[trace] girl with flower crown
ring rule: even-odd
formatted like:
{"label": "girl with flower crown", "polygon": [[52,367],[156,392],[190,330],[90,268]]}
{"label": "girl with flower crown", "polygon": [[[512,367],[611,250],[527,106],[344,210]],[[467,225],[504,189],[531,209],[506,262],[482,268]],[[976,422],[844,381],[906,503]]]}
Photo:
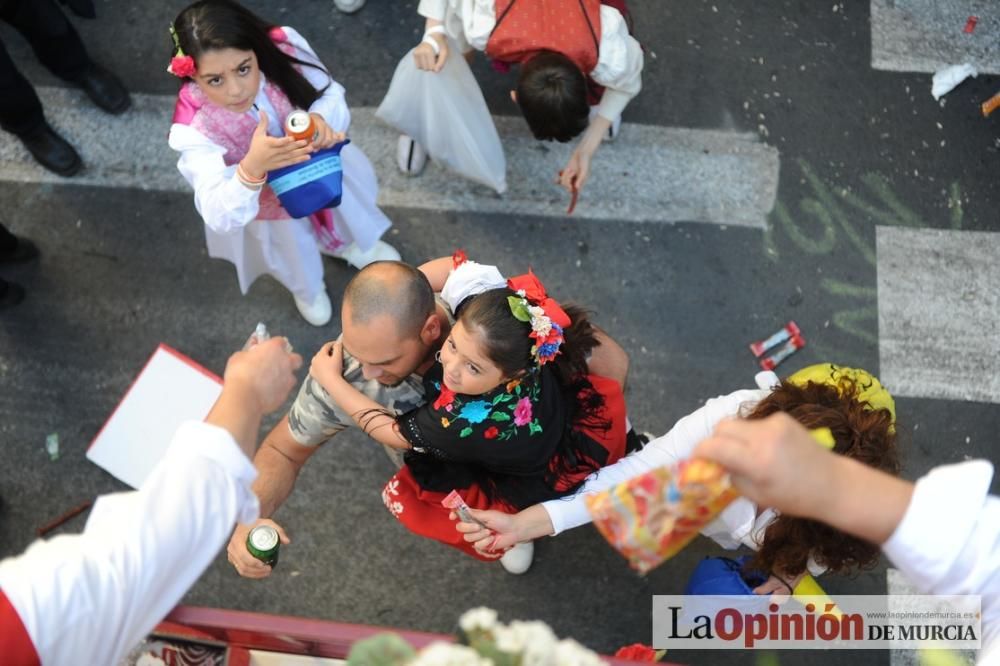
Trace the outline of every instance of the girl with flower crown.
{"label": "girl with flower crown", "polygon": [[[333,80],[303,36],[291,28],[274,26],[231,0],[199,0],[182,11],[171,26],[174,54],[168,71],[182,79],[169,136],[169,146],[181,154],[177,167],[195,191],[195,204],[204,221],[209,255],[235,263],[243,294],[260,274],[271,274],[292,293],[299,312],[309,323],[319,326],[328,322],[333,311],[323,280],[321,253],[340,258],[359,268],[377,259],[399,259],[399,253],[379,238],[392,225],[375,203],[378,185],[373,168],[363,152],[351,144],[341,150],[344,177],[342,203],[335,209],[325,209],[307,218],[296,219],[283,209],[265,178],[270,171],[309,160],[312,152],[343,142],[350,120],[343,87]],[[283,119],[295,108],[308,111],[317,133],[312,142],[284,136]]]}
{"label": "girl with flower crown", "polygon": [[436,365],[424,376],[427,404],[397,417],[356,390],[341,376],[341,342],[325,345],[314,359],[309,373],[366,432],[381,443],[404,450],[405,466],[384,486],[383,499],[390,512],[412,532],[443,542],[485,561],[501,557],[506,570],[520,574],[530,566],[533,546],[526,543],[506,553],[482,554],[462,539],[441,500],[456,489],[469,507],[515,510],[572,493],[589,474],[626,454],[626,415],[621,386],[615,380],[588,374],[587,357],[598,341],[583,309],[559,306],[532,273],[505,280],[496,268],[458,259],[440,294],[457,319],[441,349]]}

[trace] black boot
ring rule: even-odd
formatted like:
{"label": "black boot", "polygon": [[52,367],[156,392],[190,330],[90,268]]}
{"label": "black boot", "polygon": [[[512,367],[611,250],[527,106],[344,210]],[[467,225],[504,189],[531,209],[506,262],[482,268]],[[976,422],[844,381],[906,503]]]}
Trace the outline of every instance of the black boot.
{"label": "black boot", "polygon": [[84,72],[75,80],[98,107],[111,114],[121,114],[131,106],[131,99],[127,90],[118,78],[112,73],[98,64],[90,62]]}
{"label": "black boot", "polygon": [[82,161],[73,147],[65,140],[47,123],[43,122],[38,128],[28,133],[18,136],[27,149],[42,166],[62,176],[71,176],[77,173],[82,166]]}

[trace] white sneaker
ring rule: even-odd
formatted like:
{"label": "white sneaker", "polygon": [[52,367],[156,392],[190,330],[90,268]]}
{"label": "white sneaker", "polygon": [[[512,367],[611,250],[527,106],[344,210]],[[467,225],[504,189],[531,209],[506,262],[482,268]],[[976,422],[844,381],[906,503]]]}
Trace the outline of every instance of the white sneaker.
{"label": "white sneaker", "polygon": [[365,4],[367,0],[334,0],[335,7],[341,12],[349,14],[359,11]]}
{"label": "white sneaker", "polygon": [[331,302],[324,288],[317,296],[314,301],[310,304],[293,295],[295,303],[302,317],[309,323],[315,326],[322,326],[326,324],[330,321],[332,314],[332,307]]}
{"label": "white sneaker", "polygon": [[500,563],[507,572],[517,575],[525,573],[531,566],[533,559],[534,546],[533,542],[527,542],[518,544],[504,554],[500,559]]}
{"label": "white sneaker", "polygon": [[399,137],[397,145],[397,165],[402,173],[409,176],[416,176],[420,174],[424,168],[428,159],[425,149],[417,142],[407,135],[404,134]]}
{"label": "white sneaker", "polygon": [[352,243],[332,252],[321,249],[321,253],[343,260],[356,268],[360,269],[375,261],[392,260],[398,261],[402,258],[398,251],[386,242],[379,240],[367,251],[362,251],[356,243]]}

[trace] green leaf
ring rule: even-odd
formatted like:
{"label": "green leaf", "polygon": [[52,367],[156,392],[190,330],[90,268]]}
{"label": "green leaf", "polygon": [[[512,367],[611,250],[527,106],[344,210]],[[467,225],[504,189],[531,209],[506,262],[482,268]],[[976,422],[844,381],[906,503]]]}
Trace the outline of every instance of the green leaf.
{"label": "green leaf", "polygon": [[464,427],[460,432],[460,438],[464,438],[470,436],[474,430],[470,427]]}
{"label": "green leaf", "polygon": [[383,633],[354,643],[347,658],[347,665],[352,666],[399,666],[412,660],[416,653],[414,649],[406,641],[396,634],[390,633]]}
{"label": "green leaf", "polygon": [[510,421],[511,417],[504,412],[499,411],[495,411],[490,414],[490,419],[497,422],[505,422]]}
{"label": "green leaf", "polygon": [[501,393],[494,397],[491,404],[495,406],[496,405],[502,402],[504,397],[507,394]]}
{"label": "green leaf", "polygon": [[[514,395],[509,393],[504,393],[499,396],[500,398],[500,402],[503,403],[508,402],[514,399]],[[515,391],[519,391],[519,388],[515,388]]]}
{"label": "green leaf", "polygon": [[542,432],[543,430],[542,426],[539,423],[537,419],[528,424],[529,428],[530,434],[534,434]]}
{"label": "green leaf", "polygon": [[514,317],[520,321],[525,322],[530,322],[531,317],[526,305],[526,301],[519,297],[513,296],[509,296],[508,301],[510,309]]}

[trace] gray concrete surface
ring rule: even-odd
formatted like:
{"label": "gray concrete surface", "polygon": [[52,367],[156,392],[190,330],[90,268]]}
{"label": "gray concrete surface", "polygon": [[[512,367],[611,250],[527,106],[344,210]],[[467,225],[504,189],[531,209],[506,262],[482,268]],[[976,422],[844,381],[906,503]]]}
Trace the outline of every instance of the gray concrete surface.
{"label": "gray concrete surface", "polygon": [[896,395],[1000,403],[1000,284],[1000,233],[877,227],[879,312],[879,345],[882,379]]}
{"label": "gray concrete surface", "polygon": [[[639,222],[691,221],[764,227],[775,200],[779,161],[777,151],[749,133],[659,127],[626,123],[617,141],[604,145],[574,215],[574,220],[628,219]],[[456,177],[433,161],[419,178],[405,177],[396,167],[397,133],[374,117],[374,108],[352,108],[351,139],[366,152],[380,177],[379,204],[449,212],[467,211],[560,217],[566,213],[569,197],[555,182],[555,173],[565,164],[573,147],[569,144],[546,144],[534,140],[521,118],[496,117],[508,162],[508,190],[502,197],[490,189]],[[24,182],[40,182],[185,192],[190,189],[175,169],[177,154],[163,148],[163,133],[169,129],[174,96],[135,94],[134,109],[109,128],[107,115],[94,108],[81,91],[46,86],[38,91],[53,126],[67,137],[95,137],[79,147],[87,168],[72,180],[59,177],[36,164],[18,140],[10,134],[0,135],[0,179]],[[536,177],[551,171],[553,178]]]}
{"label": "gray concrete surface", "polygon": [[[996,4],[990,0],[871,0],[872,28],[872,67],[883,70],[932,73],[946,66],[967,63],[974,65],[980,73],[1000,74],[1000,16],[996,11]],[[965,26],[972,15],[978,19],[971,33],[965,33]]]}

